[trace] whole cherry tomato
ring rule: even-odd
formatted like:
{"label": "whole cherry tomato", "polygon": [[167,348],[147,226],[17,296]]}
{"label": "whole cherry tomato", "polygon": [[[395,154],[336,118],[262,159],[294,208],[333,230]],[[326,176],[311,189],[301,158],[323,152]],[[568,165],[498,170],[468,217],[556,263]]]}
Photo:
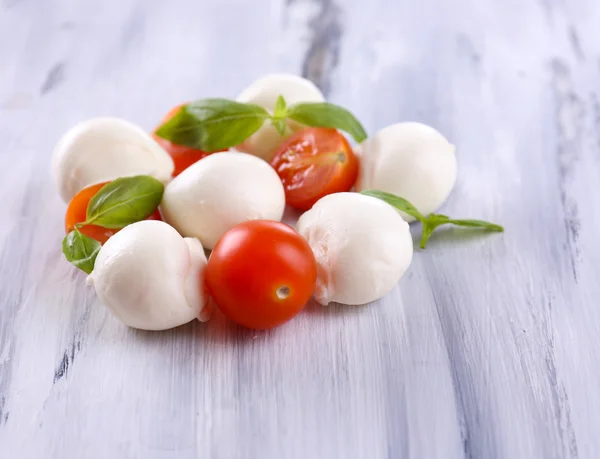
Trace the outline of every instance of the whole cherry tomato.
{"label": "whole cherry tomato", "polygon": [[[65,216],[65,229],[67,233],[75,229],[75,224],[85,222],[88,204],[92,197],[105,185],[110,182],[105,182],[86,187],[76,194],[69,203]],[[109,229],[94,225],[86,225],[79,228],[79,231],[87,236],[92,238],[103,244],[113,235],[120,230],[116,229]],[[158,209],[147,219],[150,220],[162,220]]]}
{"label": "whole cherry tomato", "polygon": [[332,193],[349,191],[357,180],[358,170],[358,160],[344,136],[334,129],[326,128],[307,128],[292,135],[278,148],[271,163],[282,180],[285,189],[287,205],[306,211],[311,208],[315,202],[324,196]]}
{"label": "whole cherry tomato", "polygon": [[270,329],[289,320],[301,311],[312,295],[315,285],[317,274],[316,262],[310,246],[294,229],[282,223],[265,220],[255,220],[241,223],[224,234],[211,253],[206,270],[206,285],[217,306],[232,321],[252,329]]}
{"label": "whole cherry tomato", "polygon": [[[207,156],[209,153],[202,150],[196,149],[181,145],[174,144],[168,140],[164,139],[153,133],[152,135],[154,139],[163,149],[169,153],[173,160],[175,165],[173,173],[174,178],[191,165]],[[182,104],[174,107],[167,113],[163,119],[163,123],[174,117],[182,107]]]}

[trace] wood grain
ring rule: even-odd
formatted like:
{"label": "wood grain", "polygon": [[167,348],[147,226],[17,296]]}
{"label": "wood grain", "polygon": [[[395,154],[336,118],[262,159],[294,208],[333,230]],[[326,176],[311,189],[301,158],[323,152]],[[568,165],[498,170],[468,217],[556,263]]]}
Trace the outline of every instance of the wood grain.
{"label": "wood grain", "polygon": [[[600,3],[593,0],[420,1],[245,0],[108,0],[68,1],[0,0],[0,264],[0,458],[7,458],[233,458],[453,458],[600,458],[600,263],[598,187],[600,180]],[[122,116],[150,129],[171,105],[203,95],[233,97],[254,78],[272,70],[305,74],[319,84],[331,100],[352,109],[371,132],[397,121],[416,120],[435,126],[456,144],[460,170],[458,183],[443,212],[501,222],[508,232],[488,237],[454,230],[439,231],[425,251],[417,251],[408,274],[386,298],[366,307],[319,307],[313,303],[295,321],[265,334],[238,329],[218,316],[207,324],[194,323],[160,334],[125,329],[99,304],[79,273],[62,259],[60,245],[64,209],[49,178],[49,157],[57,137],[77,121],[99,115]]]}

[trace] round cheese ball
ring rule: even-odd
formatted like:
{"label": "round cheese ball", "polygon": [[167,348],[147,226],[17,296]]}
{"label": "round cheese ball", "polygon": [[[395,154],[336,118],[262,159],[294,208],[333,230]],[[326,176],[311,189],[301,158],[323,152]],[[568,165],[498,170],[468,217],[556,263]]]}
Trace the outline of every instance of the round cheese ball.
{"label": "round cheese ball", "polygon": [[[324,102],[324,97],[320,90],[310,81],[301,77],[289,74],[270,74],[256,80],[238,96],[237,101],[245,103],[250,103],[262,106],[272,113],[279,95],[283,96],[288,106],[302,102]],[[276,149],[284,139],[268,120],[258,131],[240,145],[236,146],[236,150],[252,154],[268,161],[272,159]],[[288,120],[288,126],[290,134],[303,128],[305,126]]]}
{"label": "round cheese ball", "polygon": [[63,135],[54,148],[52,162],[52,174],[60,195],[65,202],[69,202],[77,192],[90,185],[113,180],[120,177],[139,175],[150,175],[165,183],[171,178],[174,167],[171,157],[141,128],[127,121],[116,118],[96,118],[78,124]]}
{"label": "round cheese ball", "polygon": [[[360,159],[360,170],[357,185],[357,191],[374,189],[394,194],[408,200],[422,213],[426,215],[437,210],[447,198],[456,182],[457,172],[457,165],[454,146],[447,141],[438,131],[424,124],[413,122],[405,122],[388,126],[363,142],[355,149]],[[402,213],[406,221],[413,221],[414,218]]]}
{"label": "round cheese ball", "polygon": [[110,238],[101,249],[96,259],[94,268],[87,280],[88,284],[93,285],[100,301],[122,322],[130,327],[147,330],[160,330],[172,328],[186,323],[196,318],[203,321],[208,320],[210,313],[206,306],[208,297],[204,290],[204,273],[207,262],[202,246],[197,239],[181,237],[174,228],[161,221],[142,221],[126,227]]}
{"label": "round cheese ball", "polygon": [[164,219],[183,235],[198,238],[206,249],[212,249],[223,234],[236,225],[249,220],[263,219],[280,221],[285,207],[285,195],[283,186],[276,172],[270,165],[256,157],[244,153],[234,152],[213,153],[189,167],[178,176],[166,187],[161,206]]}
{"label": "round cheese ball", "polygon": [[358,305],[372,302],[386,295],[398,282],[412,261],[413,247],[409,226],[391,206],[375,198],[354,193],[337,193],[326,196],[318,201],[312,208],[301,216],[297,225],[298,232],[307,240],[313,251],[318,265],[318,277],[314,295],[316,301],[323,305],[333,302],[351,305]]}

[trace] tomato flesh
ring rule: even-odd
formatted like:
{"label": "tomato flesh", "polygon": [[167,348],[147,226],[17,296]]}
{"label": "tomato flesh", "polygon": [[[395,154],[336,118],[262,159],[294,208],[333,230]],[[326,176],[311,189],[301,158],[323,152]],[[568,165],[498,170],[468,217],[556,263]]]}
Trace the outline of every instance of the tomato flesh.
{"label": "tomato flesh", "polygon": [[226,317],[243,326],[254,329],[269,329],[285,323],[302,310],[312,295],[317,277],[317,268],[315,258],[309,245],[297,232],[287,225],[274,221],[256,220],[242,223],[229,230],[220,240],[211,253],[206,270],[206,285],[216,304]]}
{"label": "tomato flesh", "polygon": [[[110,182],[101,183],[89,186],[83,189],[73,197],[68,206],[65,216],[65,231],[68,233],[75,229],[75,225],[79,223],[85,222],[88,204],[92,197],[105,185]],[[86,225],[79,228],[79,231],[89,237],[103,244],[113,235],[120,230],[116,229],[109,229],[94,225]],[[158,209],[147,219],[150,220],[162,220]]]}
{"label": "tomato flesh", "polygon": [[291,135],[278,149],[271,163],[282,180],[286,195],[287,204],[301,210],[308,210],[322,197],[332,193],[349,191],[356,181],[358,173],[358,160],[345,137],[336,130],[328,128],[308,128]]}
{"label": "tomato flesh", "polygon": [[[173,177],[177,176],[191,165],[209,155],[211,153],[201,150],[192,148],[182,145],[175,144],[156,135],[156,129],[152,135],[153,139],[173,158],[174,166]],[[183,105],[179,105],[172,108],[165,116],[162,121],[164,123],[174,117]]]}

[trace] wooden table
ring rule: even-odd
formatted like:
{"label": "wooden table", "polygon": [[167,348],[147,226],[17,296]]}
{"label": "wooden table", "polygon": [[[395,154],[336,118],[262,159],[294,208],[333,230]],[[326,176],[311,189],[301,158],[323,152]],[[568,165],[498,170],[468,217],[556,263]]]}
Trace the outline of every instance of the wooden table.
{"label": "wooden table", "polygon": [[[600,4],[594,0],[421,0],[337,0],[117,0],[69,1],[1,0],[0,9],[0,459],[159,458],[299,458],[441,458],[600,458],[600,246],[598,242],[600,161]],[[482,235],[454,230],[438,231],[425,251],[416,251],[409,272],[389,295],[369,307],[320,307],[314,304],[291,323],[267,333],[243,331],[218,316],[207,324],[193,323],[165,333],[142,332],[123,327],[100,305],[81,274],[63,260],[60,248],[64,209],[48,174],[52,147],[60,135],[79,120],[101,115],[120,116],[151,129],[172,104],[205,96],[233,97],[256,77],[275,70],[303,74],[319,84],[330,100],[350,108],[371,132],[397,121],[418,120],[437,127],[456,145],[460,171],[457,185],[443,210],[450,215],[483,218],[505,224],[505,235]]]}

